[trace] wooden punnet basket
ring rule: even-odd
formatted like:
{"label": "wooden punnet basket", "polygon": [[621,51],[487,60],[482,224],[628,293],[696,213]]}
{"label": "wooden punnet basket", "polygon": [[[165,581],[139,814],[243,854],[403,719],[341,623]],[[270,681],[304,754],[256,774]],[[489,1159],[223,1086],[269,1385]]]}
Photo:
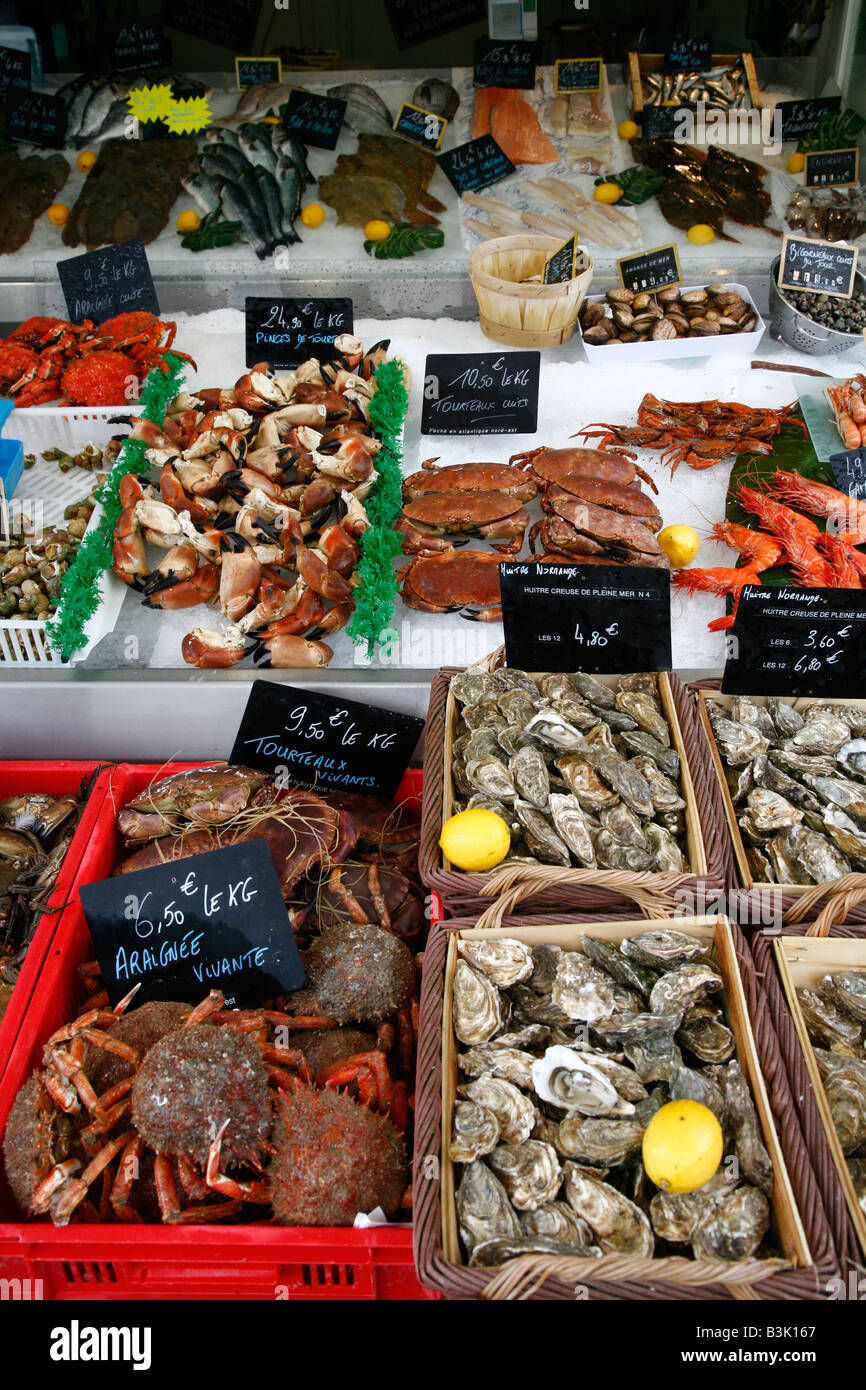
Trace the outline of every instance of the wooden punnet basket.
{"label": "wooden punnet basket", "polygon": [[[866,895],[866,874],[859,873],[814,885],[777,884],[759,881],[754,878],[748,863],[745,846],[725,774],[724,765],[713,734],[707,710],[707,699],[729,709],[734,696],[719,693],[718,682],[700,682],[691,687],[697,698],[701,720],[709,747],[732,844],[737,874],[740,882],[748,894],[775,902],[786,925],[813,921],[826,906],[830,906],[835,921],[843,921],[849,916],[852,923],[866,923],[866,905],[861,905]],[[790,697],[790,702],[795,709],[801,710],[819,701],[811,697]],[[866,699],[838,699],[836,703],[866,707]],[[746,914],[741,920],[764,920],[764,913]],[[757,704],[766,705],[766,696],[749,696]]]}
{"label": "wooden punnet basket", "polygon": [[[504,917],[499,928],[478,929],[471,918],[444,923],[432,928],[425,953],[417,1065],[414,1183],[414,1246],[416,1266],[422,1283],[454,1297],[574,1299],[576,1284],[586,1288],[590,1299],[707,1299],[730,1298],[802,1299],[826,1297],[826,1282],[839,1276],[841,1268],[797,1118],[778,1045],[743,934],[724,917],[691,917],[652,921],[558,916],[532,920]],[[674,1257],[649,1258],[614,1255],[582,1259],[526,1255],[495,1269],[467,1267],[459,1245],[454,1201],[455,1179],[448,1149],[457,1076],[456,1052],[451,1017],[451,987],[457,958],[455,935],[513,937],[530,944],[551,943],[578,950],[583,931],[616,942],[652,926],[667,926],[713,944],[725,986],[731,1027],[736,1037],[737,1053],[752,1094],[775,1174],[770,1234],[781,1255],[775,1258],[753,1258],[735,1263]]]}
{"label": "wooden punnet basket", "polygon": [[[449,687],[457,669],[445,668],[434,678],[428,712],[419,871],[426,886],[440,894],[447,915],[480,914],[499,894],[507,894],[509,912],[523,902],[523,912],[559,912],[569,909],[590,912],[631,912],[636,902],[642,912],[699,911],[709,905],[704,895],[726,889],[732,870],[730,843],[721,800],[706,742],[686,688],[674,672],[659,672],[659,690],[674,745],[681,758],[681,793],[687,804],[686,814],[689,872],[684,874],[585,869],[550,866],[505,865],[485,874],[459,871],[446,860],[438,844],[442,826],[451,814],[454,799],[451,750],[459,706]],[[504,662],[504,647],[478,663],[479,669],[494,670]],[[600,680],[615,683],[617,676],[599,676]]]}
{"label": "wooden punnet basket", "polygon": [[800,1122],[811,1163],[843,1269],[847,1291],[848,1274],[863,1275],[866,1258],[866,1217],[858,1202],[832,1118],[804,1018],[795,991],[816,984],[825,973],[840,969],[866,969],[866,928],[837,926],[829,920],[785,930],[784,934],[757,934],[749,943],[782,1052],[790,1086],[798,1108]]}
{"label": "wooden punnet basket", "polygon": [[473,249],[469,257],[470,275],[479,307],[481,329],[487,337],[513,347],[540,348],[560,345],[568,341],[574,333],[580,308],[592,278],[593,262],[586,252],[582,253],[590,265],[570,281],[547,285],[529,278],[542,275],[545,262],[563,243],[558,239],[547,235],[527,233],[487,240]]}

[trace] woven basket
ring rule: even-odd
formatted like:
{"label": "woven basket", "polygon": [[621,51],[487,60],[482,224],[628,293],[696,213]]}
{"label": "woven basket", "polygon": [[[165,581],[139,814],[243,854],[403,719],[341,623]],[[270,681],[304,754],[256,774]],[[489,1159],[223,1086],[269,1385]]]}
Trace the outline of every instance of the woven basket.
{"label": "woven basket", "polygon": [[[827,932],[816,930],[816,923],[808,926],[786,927],[783,935],[759,933],[751,939],[750,945],[762,994],[766,1002],[784,1062],[790,1091],[796,1099],[800,1123],[812,1168],[827,1216],[846,1286],[850,1270],[862,1275],[866,1259],[866,1240],[856,1229],[839,1173],[841,1151],[829,1118],[823,1115],[783,981],[780,974],[776,951],[786,938],[815,938],[829,935],[835,940],[856,940],[864,944],[862,964],[866,965],[866,926],[834,926]],[[861,1214],[859,1220],[861,1233],[866,1223]]]}
{"label": "woven basket", "polygon": [[[728,997],[732,1012],[739,997],[740,1021],[754,1041],[752,1050],[765,1087],[765,1115],[771,1114],[777,1135],[765,1132],[765,1141],[774,1153],[777,1193],[786,1186],[797,1236],[795,1262],[751,1259],[737,1263],[671,1258],[648,1259],[606,1255],[599,1259],[557,1260],[539,1256],[521,1257],[498,1269],[472,1269],[445,1256],[443,1233],[443,1167],[449,1161],[442,1152],[443,1074],[442,1064],[445,969],[450,935],[475,925],[471,918],[443,923],[432,929],[425,952],[417,1058],[413,1204],[415,1265],[421,1282],[454,1298],[527,1298],[575,1301],[575,1283],[585,1286],[590,1300],[751,1299],[825,1299],[828,1280],[840,1278],[842,1268],[799,1124],[779,1047],[743,933],[733,924],[729,925],[738,976],[729,982]],[[614,917],[545,916],[544,925],[569,926],[582,921],[596,927]],[[504,917],[501,925],[510,930],[538,926],[537,919]],[[688,931],[687,923],[675,919],[672,925]]]}
{"label": "woven basket", "polygon": [[[565,869],[555,866],[506,865],[489,873],[468,873],[446,866],[439,845],[446,800],[445,749],[451,746],[447,728],[449,684],[457,668],[443,668],[433,679],[427,719],[424,786],[418,868],[425,885],[439,894],[447,915],[478,916],[499,894],[509,894],[508,910],[532,913],[570,909],[592,913],[632,913],[636,904],[641,912],[668,916],[672,910],[683,912],[712,910],[706,899],[713,891],[721,892],[729,885],[733,872],[730,841],[721,796],[705,737],[686,687],[674,673],[665,673],[679,730],[685,784],[690,777],[691,789],[683,785],[696,838],[700,840],[707,871],[698,874],[648,873],[593,869]],[[503,647],[478,664],[479,668],[493,670],[503,662]]]}
{"label": "woven basket", "polygon": [[[713,738],[705,708],[705,694],[719,694],[721,683],[717,678],[693,682],[688,688],[697,702],[713,766],[715,779],[731,839],[733,852],[731,863],[734,884],[741,886],[737,916],[742,926],[767,924],[780,918],[786,927],[812,922],[825,914],[824,920],[866,925],[866,874],[856,873],[812,886],[760,884],[755,882],[748,868],[744,846],[724,773],[724,768]],[[792,697],[795,703],[803,704],[812,702]],[[762,703],[764,697],[754,696],[757,702]],[[861,699],[848,703],[865,704]]]}
{"label": "woven basket", "polygon": [[469,257],[470,276],[479,306],[480,325],[485,336],[514,347],[539,348],[561,345],[573,337],[579,311],[592,277],[593,262],[586,252],[581,253],[590,264],[572,280],[553,284],[524,283],[529,277],[542,274],[545,262],[562,245],[562,241],[547,235],[529,233],[490,239],[474,248]]}

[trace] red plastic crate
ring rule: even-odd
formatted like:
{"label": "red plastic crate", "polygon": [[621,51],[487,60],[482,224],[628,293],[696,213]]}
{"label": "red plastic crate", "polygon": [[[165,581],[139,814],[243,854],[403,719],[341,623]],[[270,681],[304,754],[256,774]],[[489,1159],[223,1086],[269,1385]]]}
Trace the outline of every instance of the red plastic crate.
{"label": "red plastic crate", "polygon": [[[27,952],[9,1003],[0,1022],[0,1079],[4,1072],[61,915],[59,909],[66,905],[79,866],[94,830],[99,810],[106,796],[111,768],[106,766],[97,777],[59,872],[54,888]],[[90,761],[2,761],[0,765],[0,799],[24,792],[46,792],[53,795],[77,792],[83,778],[89,778],[101,764]]]}
{"label": "red plastic crate", "polygon": [[[364,1229],[258,1226],[71,1225],[60,1229],[44,1222],[23,1222],[4,1175],[0,1172],[0,1276],[21,1281],[22,1295],[47,1299],[281,1299],[420,1300],[438,1297],[420,1286],[414,1272],[410,1227],[391,1226]],[[43,1043],[53,1030],[74,1016],[82,996],[76,977],[77,965],[91,955],[89,932],[76,892],[79,886],[111,875],[119,848],[115,812],[163,771],[153,765],[123,764],[113,767],[97,824],[75,876],[74,898],[61,917],[0,1088],[0,1134],[19,1087],[40,1063]],[[407,771],[396,797],[420,812],[421,772]],[[202,764],[175,764],[164,770],[177,771]]]}

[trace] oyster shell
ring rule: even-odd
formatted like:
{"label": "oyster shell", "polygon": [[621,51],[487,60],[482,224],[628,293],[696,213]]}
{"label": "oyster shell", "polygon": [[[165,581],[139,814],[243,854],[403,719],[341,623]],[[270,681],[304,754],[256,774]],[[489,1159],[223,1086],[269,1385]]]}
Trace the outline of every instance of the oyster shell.
{"label": "oyster shell", "polygon": [[866,739],[859,737],[850,741],[836,752],[836,761],[839,766],[852,777],[866,779]]}
{"label": "oyster shell", "polygon": [[487,726],[472,731],[465,739],[458,740],[453,746],[456,752],[458,742],[464,745],[461,751],[465,763],[485,757],[494,756],[501,762],[499,742],[495,731]]}
{"label": "oyster shell", "polygon": [[849,815],[860,821],[866,820],[866,785],[843,777],[825,777],[805,772],[802,779],[826,802],[832,803]]}
{"label": "oyster shell", "polygon": [[777,883],[790,883],[805,884],[810,881],[809,873],[800,858],[800,848],[802,833],[800,826],[793,826],[779,833],[766,843],[766,851]]}
{"label": "oyster shell", "polygon": [[465,775],[472,789],[507,803],[513,803],[518,795],[508,769],[499,758],[491,755],[486,755],[466,762]]}
{"label": "oyster shell", "polygon": [[615,692],[595,676],[589,673],[577,672],[572,674],[572,679],[580,694],[589,702],[602,708],[611,709],[615,707]]}
{"label": "oyster shell", "polygon": [[521,798],[542,811],[548,804],[549,790],[549,777],[546,763],[540,752],[530,746],[522,748],[509,759],[509,771],[514,785]]}
{"label": "oyster shell", "polygon": [[713,1258],[733,1261],[742,1260],[753,1254],[760,1244],[769,1226],[770,1206],[764,1193],[751,1185],[742,1185],[734,1189],[699,1222],[693,1234],[692,1247],[696,1258]]}
{"label": "oyster shell", "polygon": [[591,1116],[628,1116],[633,1114],[634,1106],[621,1098],[611,1081],[589,1056],[562,1046],[554,1046],[547,1049],[543,1058],[536,1060],[533,1066],[533,1086],[539,1098],[561,1109]]}
{"label": "oyster shell", "polygon": [[842,1048],[852,1054],[861,1048],[863,1036],[863,1028],[861,1022],[853,1020],[840,1009],[836,997],[821,989],[816,990],[804,988],[797,990],[798,1000],[811,1038],[831,1049],[838,1051]]}
{"label": "oyster shell", "polygon": [[531,1054],[518,1049],[485,1044],[473,1047],[459,1054],[458,1061],[461,1071],[471,1077],[478,1077],[487,1075],[507,1080],[524,1090],[532,1090],[532,1065],[535,1059]]}
{"label": "oyster shell", "polygon": [[645,831],[647,844],[653,859],[653,869],[658,872],[688,872],[688,863],[673,834],[663,826],[658,824],[648,824]]}
{"label": "oyster shell", "polygon": [[844,1154],[851,1155],[866,1141],[866,1063],[816,1047],[814,1051],[834,1125]]}
{"label": "oyster shell", "polygon": [[[618,709],[608,709],[598,708],[593,710],[596,718],[602,722],[609,734],[636,731],[639,727],[636,720],[624,712]],[[613,746],[612,741],[608,746]]]}
{"label": "oyster shell", "polygon": [[829,809],[824,814],[824,826],[827,833],[845,855],[856,861],[866,861],[866,832],[841,810]]}
{"label": "oyster shell", "polygon": [[727,761],[735,768],[749,762],[757,755],[767,750],[769,743],[754,726],[741,724],[727,718],[715,702],[707,701],[706,708],[716,742]]}
{"label": "oyster shell", "polygon": [[584,956],[575,951],[564,951],[557,962],[557,970],[551,993],[552,1003],[566,1014],[568,1019],[593,1022],[611,1015],[614,1011],[615,1003],[609,979]]}
{"label": "oyster shell", "polygon": [[466,960],[459,959],[456,966],[453,984],[453,1016],[454,1030],[460,1042],[469,1045],[487,1042],[503,1025],[503,1021],[499,992],[484,975],[470,966]]}
{"label": "oyster shell", "polygon": [[652,870],[654,861],[653,855],[647,850],[623,844],[607,830],[601,830],[595,838],[595,850],[599,866],[603,868],[641,872]]}
{"label": "oyster shell", "polygon": [[491,675],[469,667],[452,678],[450,684],[450,690],[461,704],[470,706],[490,698],[496,689]]}
{"label": "oyster shell", "polygon": [[747,803],[753,826],[760,833],[769,833],[795,825],[803,820],[803,811],[789,802],[781,794],[764,787],[758,787],[749,793]]}
{"label": "oyster shell", "polygon": [[558,1026],[567,1026],[571,1021],[562,1008],[554,1002],[550,994],[544,994],[532,989],[529,985],[517,985],[512,988],[511,995],[514,1007],[515,1017],[518,1021]]}
{"label": "oyster shell", "polygon": [[577,799],[582,811],[589,813],[598,812],[617,803],[619,799],[617,793],[607,786],[580,753],[572,753],[556,759],[555,766]]}
{"label": "oyster shell", "polygon": [[698,1017],[684,1021],[676,1035],[676,1042],[704,1062],[720,1064],[728,1061],[735,1051],[735,1041],[732,1031],[719,1019],[708,1017]]}
{"label": "oyster shell", "polygon": [[533,964],[533,972],[530,983],[530,987],[537,992],[547,994],[551,992],[556,977],[559,960],[563,952],[561,947],[555,945],[542,944],[531,947],[531,953]]}
{"label": "oyster shell", "polygon": [[501,1238],[476,1246],[468,1264],[474,1267],[495,1267],[510,1259],[523,1255],[534,1254],[547,1255],[559,1257],[583,1258],[601,1256],[602,1250],[597,1246],[539,1234],[532,1234],[518,1238]]}
{"label": "oyster shell", "polygon": [[733,1129],[735,1150],[743,1174],[753,1184],[769,1196],[773,1190],[773,1165],[763,1141],[758,1118],[746,1080],[738,1061],[734,1059],[724,1068],[717,1069],[723,1079],[728,1119]]}
{"label": "oyster shell", "polygon": [[677,1055],[671,1066],[668,1080],[670,1100],[686,1099],[696,1101],[713,1111],[724,1128],[727,1114],[727,1103],[720,1085],[710,1076],[708,1070],[701,1071],[682,1064],[681,1058]]}
{"label": "oyster shell", "polygon": [[595,862],[595,853],[591,836],[584,815],[577,798],[573,793],[565,794],[551,792],[549,796],[549,807],[555,829],[575,859],[583,866],[592,866]]}
{"label": "oyster shell", "polygon": [[665,775],[673,779],[680,779],[680,756],[674,748],[668,748],[643,730],[632,731],[621,734],[621,742],[628,749],[639,754],[646,754],[650,756]]}
{"label": "oyster shell", "polygon": [[731,718],[734,722],[754,726],[762,736],[771,742],[775,741],[777,734],[776,726],[768,709],[746,696],[738,695],[733,698],[731,705]]}
{"label": "oyster shell", "polygon": [[649,786],[643,776],[615,750],[586,746],[585,751],[586,761],[636,814],[649,818],[653,813],[653,805]]}
{"label": "oyster shell", "polygon": [[547,1143],[530,1139],[518,1145],[501,1144],[489,1155],[488,1164],[500,1179],[516,1211],[533,1210],[553,1200],[559,1189],[562,1178],[562,1171],[555,1149]]}
{"label": "oyster shell", "polygon": [[755,785],[766,788],[782,795],[788,802],[805,810],[820,813],[822,804],[817,796],[772,762],[767,754],[761,754],[750,766]]}
{"label": "oyster shell", "polygon": [[497,986],[505,988],[529,978],[534,970],[530,948],[515,939],[503,937],[488,941],[473,939],[458,938],[457,947],[459,954]]}
{"label": "oyster shell", "polygon": [[826,976],[821,981],[822,989],[832,993],[839,1005],[856,1020],[866,1024],[866,970],[842,970]]}
{"label": "oyster shell", "polygon": [[834,754],[845,744],[850,741],[850,728],[848,723],[821,706],[815,704],[806,711],[803,724],[799,730],[780,744],[783,749],[791,749],[808,755],[815,754]]}
{"label": "oyster shell", "polygon": [[651,1257],[654,1251],[654,1237],[647,1217],[636,1205],[610,1185],[589,1175],[574,1164],[566,1164],[565,1191],[567,1200],[577,1216],[586,1221],[603,1252]]}
{"label": "oyster shell", "polygon": [[530,674],[511,667],[502,667],[491,674],[492,690],[498,694],[512,690],[521,690],[534,700],[538,699],[538,685]]}
{"label": "oyster shell", "polygon": [[599,712],[591,706],[585,703],[577,694],[561,696],[552,702],[552,708],[560,715],[581,732],[588,734],[599,724],[600,718]]}
{"label": "oyster shell", "polygon": [[458,1088],[460,1094],[492,1114],[497,1121],[501,1141],[508,1144],[522,1144],[532,1132],[536,1121],[536,1111],[532,1101],[511,1083],[501,1078],[486,1075]]}
{"label": "oyster shell", "polygon": [[592,1235],[589,1226],[577,1216],[567,1202],[560,1200],[545,1204],[531,1212],[521,1213],[519,1217],[521,1228],[526,1236],[545,1236],[551,1239],[575,1243],[586,1246],[592,1244]]}
{"label": "oyster shell", "polygon": [[468,1257],[480,1243],[504,1237],[519,1237],[521,1233],[517,1215],[511,1205],[504,1186],[482,1160],[465,1164],[455,1200],[460,1235]]}
{"label": "oyster shell", "polygon": [[664,746],[670,746],[671,739],[669,726],[659,710],[658,702],[644,691],[620,691],[616,697],[616,707],[636,721],[639,727],[656,739]]}
{"label": "oyster shell", "polygon": [[463,716],[466,725],[472,732],[487,727],[497,731],[507,728],[506,720],[499,710],[494,699],[484,699],[477,703],[464,707]]}
{"label": "oyster shell", "polygon": [[866,1157],[859,1158],[847,1157],[846,1164],[861,1210],[866,1214]]}
{"label": "oyster shell", "polygon": [[542,709],[525,725],[524,732],[537,738],[543,743],[560,750],[566,751],[580,749],[584,744],[584,735],[560,715],[551,709]]}
{"label": "oyster shell", "polygon": [[650,1204],[650,1218],[653,1229],[658,1237],[674,1244],[690,1242],[699,1224],[709,1219],[717,1207],[722,1205],[738,1182],[739,1178],[730,1178],[723,1165],[706,1184],[692,1192],[678,1194],[662,1191],[657,1192]]}
{"label": "oyster shell", "polygon": [[620,843],[645,851],[647,847],[647,841],[643,826],[637,816],[623,802],[600,812],[599,819],[603,827]]}
{"label": "oyster shell", "polygon": [[709,956],[709,950],[700,940],[673,929],[661,928],[639,933],[623,940],[620,947],[624,955],[644,966],[661,971],[669,971],[687,963],[706,962]]}
{"label": "oyster shell", "polygon": [[512,1047],[521,1050],[546,1047],[550,1039],[551,1029],[547,1026],[535,1023],[531,1023],[511,1032],[500,1034],[490,1041],[492,1046]]}
{"label": "oyster shell", "polygon": [[524,690],[509,690],[500,695],[497,700],[498,708],[510,725],[525,726],[532,718],[537,710],[537,692],[531,698]]}
{"label": "oyster shell", "polygon": [[450,1156],[453,1162],[469,1163],[490,1152],[496,1147],[500,1138],[500,1128],[495,1114],[470,1101],[458,1100],[454,1107],[450,1148]]}
{"label": "oyster shell", "polygon": [[642,691],[658,700],[658,683],[656,673],[649,673],[634,673],[623,676],[619,682],[619,690],[624,691]]}
{"label": "oyster shell", "polygon": [[581,944],[584,952],[593,962],[610,975],[620,984],[638,991],[647,998],[658,976],[656,972],[626,957],[614,943],[584,934],[581,938]]}
{"label": "oyster shell", "polygon": [[563,672],[548,673],[541,676],[538,683],[538,689],[545,698],[553,702],[561,698],[573,698],[579,696],[579,690],[572,676]]}
{"label": "oyster shell", "polygon": [[540,861],[567,868],[571,866],[571,859],[569,849],[551,827],[546,817],[535,807],[528,802],[518,798],[515,802],[515,812],[522,827],[525,841],[530,850]]}
{"label": "oyster shell", "polygon": [[685,809],[686,803],[679,794],[677,788],[672,779],[663,773],[656,762],[649,754],[641,753],[631,759],[631,765],[636,768],[645,779],[650,788],[653,805],[656,811],[673,811]]}
{"label": "oyster shell", "polygon": [[767,705],[777,733],[781,738],[787,738],[792,736],[801,729],[804,721],[801,715],[787,702],[776,696],[768,696]]}
{"label": "oyster shell", "polygon": [[673,1036],[679,1025],[679,1015],[658,1015],[650,1013],[627,1014],[615,1014],[612,1018],[600,1021],[593,1025],[592,1034],[601,1045],[615,1051],[621,1050],[632,1064],[642,1082],[667,1081],[678,1056]]}
{"label": "oyster shell", "polygon": [[640,1150],[646,1122],[635,1118],[603,1118],[583,1117],[573,1112],[566,1115],[559,1124],[557,1148],[561,1154],[584,1166],[618,1167],[624,1164]]}
{"label": "oyster shell", "polygon": [[798,852],[800,862],[803,868],[816,883],[838,878],[851,872],[851,863],[838,847],[825,835],[801,826],[801,833],[798,837]]}
{"label": "oyster shell", "polygon": [[723,981],[720,975],[706,963],[688,963],[662,975],[653,987],[650,997],[650,1012],[657,1014],[670,1014],[679,1013],[680,1019],[689,1007],[709,993],[713,993],[723,989]]}

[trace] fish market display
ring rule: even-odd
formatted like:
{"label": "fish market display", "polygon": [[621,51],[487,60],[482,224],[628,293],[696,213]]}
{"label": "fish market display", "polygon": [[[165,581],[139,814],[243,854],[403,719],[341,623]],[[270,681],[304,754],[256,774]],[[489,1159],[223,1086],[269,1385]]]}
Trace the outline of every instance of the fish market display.
{"label": "fish market display", "polygon": [[4,797],[0,802],[0,1019],[6,1009],[29,946],[50,898],[90,790],[85,779],[76,794],[54,794],[43,792],[25,792]]}
{"label": "fish market display", "polygon": [[[151,85],[151,77],[143,75],[128,78],[118,75],[104,77],[80,74],[59,89],[57,95],[65,100],[67,108],[66,141],[79,149],[110,137],[126,135],[130,110],[127,98],[133,90]],[[184,96],[208,96],[211,90],[204,84],[186,76],[173,75],[166,80],[170,87],[182,90]]]}
{"label": "fish market display", "polygon": [[866,442],[866,375],[859,373],[836,385],[826,388],[826,394],[845,449],[857,449]]}
{"label": "fish market display", "polygon": [[[160,429],[145,420],[133,420],[132,437],[144,439],[158,486],[128,474],[120,486],[123,509],[114,532],[113,570],[122,580],[142,592],[146,606],[171,610],[217,604],[228,625],[222,630],[197,625],[183,638],[183,660],[200,668],[226,668],[253,654],[277,667],[326,666],[334,653],[320,638],[343,627],[353,613],[353,575],[360,556],[358,541],[369,523],[362,502],[376,482],[375,457],[381,446],[368,426],[369,403],[376,390],[375,369],[387,354],[387,341],[365,353],[360,340],[343,334],[335,340],[335,361],[322,363],[313,357],[288,374],[270,376],[267,363],[258,363],[229,389],[205,389],[175,398]],[[165,551],[158,565],[148,558],[148,545]]]}
{"label": "fish market display", "polygon": [[[586,932],[577,951],[498,936],[494,942],[458,937],[452,999],[458,1080],[449,1157],[462,1166],[455,1175],[457,1220],[464,1257],[470,1266],[493,1267],[521,1254],[596,1257],[613,1254],[649,1257],[671,1254],[734,1261],[766,1254],[774,1173],[727,1018],[724,985],[709,944],[663,925],[615,943]],[[668,1100],[696,1099],[713,1111],[723,1128],[725,1158],[710,1181],[691,1193],[676,1195],[653,1187],[640,1159],[643,1133],[652,1117]],[[513,968],[503,974],[506,953]]]}
{"label": "fish market display", "polygon": [[129,385],[136,377],[140,385],[152,367],[161,363],[169,349],[189,361],[188,356],[173,346],[177,324],[159,319],[145,311],[132,311],[114,316],[96,327],[87,318],[79,324],[48,316],[36,316],[23,321],[0,345],[0,394],[14,398],[16,408],[41,405],[62,397],[74,404],[111,405],[129,401]]}
{"label": "fish market display", "polygon": [[787,224],[793,231],[804,232],[808,237],[829,241],[854,241],[866,232],[866,206],[862,189],[859,185],[851,188],[821,188],[807,187],[797,188],[792,196],[785,215]]}
{"label": "fish market display", "polygon": [[181,190],[181,181],[196,150],[195,140],[187,138],[174,138],[148,141],[114,138],[102,144],[96,164],[91,168],[63,229],[63,241],[66,246],[84,245],[88,250],[138,237],[146,244],[152,242],[167,224],[169,213]]}
{"label": "fish market display", "polygon": [[0,619],[27,619],[46,620],[52,616],[57,607],[63,577],[73,560],[97,502],[96,495],[92,492],[80,501],[66,505],[62,525],[44,528],[31,538],[0,537]]}
{"label": "fish market display", "polygon": [[706,71],[647,72],[641,75],[643,103],[647,107],[671,104],[679,106],[696,106],[699,102],[716,109],[729,110],[752,106],[743,60],[739,59],[729,67],[720,66]]}
{"label": "fish market display", "polygon": [[670,140],[635,138],[630,143],[636,162],[664,175],[664,182],[654,195],[666,220],[676,227],[686,231],[695,224],[708,224],[722,240],[737,240],[723,231],[724,220],[728,218],[747,226],[759,227],[778,236],[778,230],[764,225],[771,208],[771,197],[761,184],[767,172],[760,164],[733,154],[718,145],[711,144],[706,151]]}
{"label": "fish market display", "polygon": [[504,861],[642,872],[688,872],[686,805],[682,790],[680,757],[663,707],[655,674],[623,676],[610,685],[587,673],[533,675],[508,668],[488,674],[470,668],[451,679],[451,690],[461,709],[454,730],[451,773],[456,798],[452,811],[482,807],[500,815],[512,833],[511,851]]}
{"label": "fish market display", "polygon": [[797,990],[798,1001],[806,1024],[832,1119],[861,1210],[866,1214],[866,1045],[864,1041],[864,1024],[866,1020],[866,971],[851,969],[827,973],[814,988]]}
{"label": "fish market display", "polygon": [[68,178],[69,166],[61,154],[42,155],[32,154],[25,158],[16,150],[0,153],[0,185],[3,189],[3,199],[0,205],[0,254],[15,252],[29,240],[36,219],[52,204]]}
{"label": "fish market display", "polygon": [[118,813],[121,835],[137,849],[133,858],[178,859],[249,837],[268,840],[287,900],[287,930],[296,927],[307,980],[304,988],[245,1011],[228,1011],[218,990],[199,1003],[160,1000],[137,1007],[131,995],[110,1011],[94,962],[80,966],[79,1013],[47,1041],[43,1065],[22,1086],[10,1112],[3,1144],[7,1179],[23,1212],[55,1222],[272,1222],[289,1225],[351,1225],[356,1214],[380,1206],[391,1219],[408,1203],[405,1137],[411,1125],[417,985],[415,960],[406,941],[419,941],[425,922],[420,890],[409,863],[417,864],[418,823],[403,808],[369,797],[322,797],[294,789],[281,793],[261,774],[226,765],[164,776]]}
{"label": "fish market display", "polygon": [[439,224],[433,213],[443,213],[444,205],[426,191],[438,167],[434,155],[416,144],[393,136],[364,131],[359,135],[358,148],[354,154],[339,156],[333,173],[319,179],[319,193],[323,201],[337,210],[339,223],[362,227],[371,220],[382,219],[391,222],[434,227]]}
{"label": "fish market display", "polygon": [[805,885],[827,881],[866,869],[866,715],[857,705],[844,701],[819,700],[803,708],[771,696],[765,701],[737,695],[729,706],[708,698],[705,708],[723,767],[750,871],[756,882]]}
{"label": "fish market display", "polygon": [[543,131],[535,112],[520,90],[494,87],[477,87],[471,126],[471,134],[473,139],[490,133],[513,164],[541,164],[556,162],[559,158],[559,152]]}
{"label": "fish market display", "polygon": [[622,286],[609,290],[603,299],[586,299],[581,307],[579,320],[584,341],[595,347],[613,342],[624,343],[694,337],[708,337],[754,331],[758,321],[753,307],[736,292],[721,283],[683,291],[676,285],[656,292],[635,292]]}
{"label": "fish market display", "polygon": [[203,148],[192,160],[187,171],[182,174],[180,182],[206,216],[221,216],[242,226],[246,238],[259,259],[264,259],[278,247],[293,244],[301,240],[293,225],[300,211],[303,190],[312,180],[306,161],[306,148],[278,124],[248,122],[235,127],[215,126],[207,131]]}
{"label": "fish market display", "polygon": [[621,445],[662,451],[661,462],[671,464],[672,474],[683,460],[690,468],[700,470],[712,467],[724,458],[741,453],[773,453],[771,441],[778,435],[785,423],[791,423],[807,433],[804,422],[799,418],[788,419],[798,403],[776,409],[751,407],[735,402],[718,401],[684,402],[664,401],[647,392],[638,409],[636,427],[613,426],[601,423],[589,425],[577,432],[585,438],[599,438],[599,450]]}

